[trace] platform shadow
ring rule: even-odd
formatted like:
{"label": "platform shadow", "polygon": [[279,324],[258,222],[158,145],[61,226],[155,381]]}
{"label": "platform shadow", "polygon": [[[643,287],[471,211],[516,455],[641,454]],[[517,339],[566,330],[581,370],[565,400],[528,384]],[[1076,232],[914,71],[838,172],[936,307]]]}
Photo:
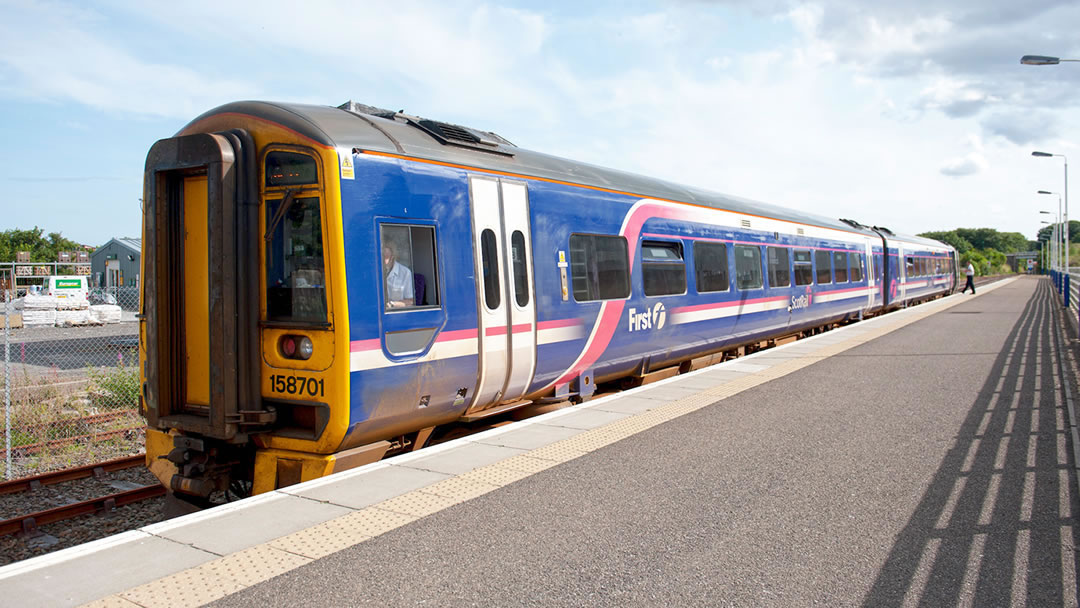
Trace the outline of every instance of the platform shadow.
{"label": "platform shadow", "polygon": [[1075,547],[1080,546],[1080,528],[1074,524],[1079,493],[1071,466],[1072,457],[1064,399],[1056,385],[1059,371],[1053,350],[1062,347],[1054,323],[1060,323],[1050,282],[1042,280],[1008,338],[957,435],[956,442],[944,458],[908,523],[898,536],[862,606],[870,607],[895,606],[951,606],[971,600],[973,606],[1060,606],[1077,598],[1076,573],[1080,564]]}

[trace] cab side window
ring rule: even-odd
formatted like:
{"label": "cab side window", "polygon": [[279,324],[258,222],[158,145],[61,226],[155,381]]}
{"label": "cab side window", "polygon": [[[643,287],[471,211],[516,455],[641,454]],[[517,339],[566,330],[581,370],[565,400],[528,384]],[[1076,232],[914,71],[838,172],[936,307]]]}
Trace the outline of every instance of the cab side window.
{"label": "cab side window", "polygon": [[435,227],[428,226],[397,224],[382,224],[380,228],[382,282],[384,310],[406,309],[440,305],[440,296],[438,290]]}

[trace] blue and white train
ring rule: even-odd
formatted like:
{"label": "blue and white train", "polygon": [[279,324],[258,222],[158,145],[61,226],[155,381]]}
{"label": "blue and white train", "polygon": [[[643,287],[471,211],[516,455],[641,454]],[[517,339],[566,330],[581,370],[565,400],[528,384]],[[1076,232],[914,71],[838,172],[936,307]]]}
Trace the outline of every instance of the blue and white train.
{"label": "blue and white train", "polygon": [[846,220],[834,220],[527,151],[492,133],[351,103],[335,107],[241,101],[211,110],[150,150],[146,164],[141,345],[148,465],[176,495],[197,503],[218,491],[262,492],[376,460],[389,452],[422,447],[434,427],[548,399],[586,399],[601,383],[688,368],[724,353],[947,294],[957,287],[956,251],[944,244]]}

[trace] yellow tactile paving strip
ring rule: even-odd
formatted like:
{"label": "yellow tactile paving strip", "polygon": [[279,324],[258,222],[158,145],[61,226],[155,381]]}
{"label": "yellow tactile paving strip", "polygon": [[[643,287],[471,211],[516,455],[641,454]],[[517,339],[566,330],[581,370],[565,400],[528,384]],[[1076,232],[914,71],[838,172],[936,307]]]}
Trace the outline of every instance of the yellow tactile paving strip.
{"label": "yellow tactile paving strip", "polygon": [[[969,298],[954,297],[906,310],[900,315],[884,317],[871,324],[852,326],[864,330],[850,338],[746,376],[722,383],[693,395],[660,404],[655,408],[548,445],[428,486],[268,542],[84,605],[95,608],[183,608],[203,605],[262,582],[317,559],[345,549],[457,504],[467,501],[564,462],[572,460],[606,446],[715,403],[725,398],[789,374],[964,302]],[[980,290],[984,294],[1012,281],[1001,281]]]}

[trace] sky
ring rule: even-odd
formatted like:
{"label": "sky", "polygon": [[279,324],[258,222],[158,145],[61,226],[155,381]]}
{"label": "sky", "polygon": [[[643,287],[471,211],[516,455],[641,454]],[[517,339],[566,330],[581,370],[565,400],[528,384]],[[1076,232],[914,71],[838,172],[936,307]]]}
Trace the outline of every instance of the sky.
{"label": "sky", "polygon": [[0,204],[0,230],[38,226],[89,246],[140,233],[143,162],[154,141],[172,136],[197,115],[224,103],[246,99],[339,105],[348,100],[495,132],[521,147],[831,217],[848,218],[906,233],[985,227],[1035,236],[1045,209],[1057,215],[1058,197],[1036,191],[1065,191],[1065,157],[1032,158],[1034,149],[1064,155],[1080,170],[1080,62],[1040,67],[1019,64],[1025,53],[1080,59],[1080,2],[1065,0],[747,1],[721,0],[486,3],[469,0],[372,2],[188,0],[184,2],[0,0],[0,184],[7,200]]}

